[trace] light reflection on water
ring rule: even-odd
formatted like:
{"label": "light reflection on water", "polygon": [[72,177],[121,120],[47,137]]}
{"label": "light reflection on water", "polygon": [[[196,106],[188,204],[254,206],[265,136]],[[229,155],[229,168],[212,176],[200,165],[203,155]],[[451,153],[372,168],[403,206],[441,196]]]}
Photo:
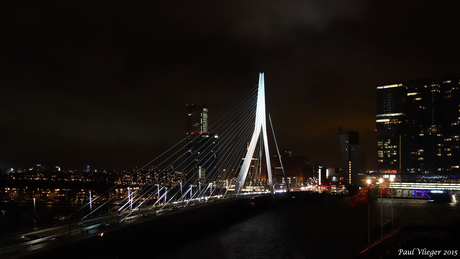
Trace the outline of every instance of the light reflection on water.
{"label": "light reflection on water", "polygon": [[[362,250],[367,244],[367,204],[361,204],[351,208],[348,202],[349,197],[329,196],[322,202],[301,202],[285,204],[277,208],[263,213],[211,235],[193,241],[177,249],[165,253],[159,258],[350,258]],[[402,226],[410,225],[431,226],[449,226],[456,220],[460,220],[460,203],[438,203],[427,200],[411,199],[393,199],[393,206],[394,217],[399,218]],[[381,220],[381,207],[380,200],[370,204],[372,228],[378,227]],[[383,199],[383,219],[384,223],[391,220],[391,199]]]}

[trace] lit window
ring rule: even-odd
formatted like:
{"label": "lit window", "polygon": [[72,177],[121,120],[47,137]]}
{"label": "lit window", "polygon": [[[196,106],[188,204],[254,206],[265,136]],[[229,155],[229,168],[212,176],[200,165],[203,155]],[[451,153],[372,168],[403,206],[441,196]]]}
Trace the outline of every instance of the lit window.
{"label": "lit window", "polygon": [[400,87],[403,85],[401,84],[392,84],[394,85],[379,86],[378,85],[377,89],[384,89],[389,88]]}

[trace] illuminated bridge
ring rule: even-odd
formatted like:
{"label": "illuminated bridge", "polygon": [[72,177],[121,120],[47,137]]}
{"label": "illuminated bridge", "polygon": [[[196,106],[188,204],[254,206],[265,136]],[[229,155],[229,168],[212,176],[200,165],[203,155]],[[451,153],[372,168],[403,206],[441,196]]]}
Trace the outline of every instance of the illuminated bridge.
{"label": "illuminated bridge", "polygon": [[[200,107],[189,107],[189,129],[186,137],[159,156],[132,174],[132,183],[123,190],[123,194],[110,197],[99,196],[107,199],[97,208],[103,208],[105,204],[121,198],[116,204],[120,205],[114,208],[121,217],[120,223],[138,214],[140,210],[152,210],[157,213],[166,209],[181,208],[242,195],[254,195],[269,194],[274,195],[267,130],[267,118],[265,106],[265,93],[264,74],[260,73],[258,86],[248,93],[212,121],[207,121],[207,109]],[[88,218],[98,210],[96,208],[82,218]],[[262,168],[266,173],[262,176]],[[91,198],[88,206],[92,206]],[[263,158],[265,162],[263,167]]]}
{"label": "illuminated bridge", "polygon": [[[192,128],[187,132],[187,136],[141,168],[137,170],[104,193],[96,194],[89,191],[86,204],[77,211],[65,217],[62,223],[52,228],[33,231],[14,241],[2,243],[3,254],[14,258],[19,250],[23,254],[32,253],[43,248],[52,247],[55,240],[64,238],[62,242],[73,242],[96,235],[107,236],[109,232],[115,232],[125,226],[150,221],[160,222],[161,217],[165,224],[166,218],[185,217],[176,215],[187,215],[187,218],[214,216],[206,224],[214,222],[218,225],[238,217],[235,213],[266,205],[283,195],[275,195],[276,191],[273,184],[267,128],[267,121],[271,122],[271,118],[266,112],[264,74],[260,73],[258,85],[238,100],[213,120],[207,121],[207,110],[199,107],[189,107],[189,120]],[[272,138],[280,157],[273,128],[271,125]],[[222,215],[225,210],[227,216]],[[197,214],[198,209],[202,211]]]}

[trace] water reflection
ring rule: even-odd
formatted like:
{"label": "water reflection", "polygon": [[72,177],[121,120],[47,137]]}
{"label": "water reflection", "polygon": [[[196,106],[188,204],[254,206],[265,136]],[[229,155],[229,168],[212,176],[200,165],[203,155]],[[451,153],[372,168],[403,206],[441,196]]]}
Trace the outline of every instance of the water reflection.
{"label": "water reflection", "polygon": [[[349,258],[360,252],[367,243],[367,204],[361,204],[351,208],[348,202],[349,197],[331,196],[320,202],[300,202],[285,204],[275,209],[268,211],[209,236],[194,241],[180,248],[163,254],[160,258],[299,258]],[[399,218],[402,226],[412,225],[425,226],[451,226],[455,220],[460,220],[460,203],[437,203],[429,200],[409,199],[393,199],[394,218]],[[380,200],[370,204],[371,214],[371,224],[373,228],[379,226],[381,217]],[[384,223],[391,220],[391,199],[383,199],[383,215]]]}

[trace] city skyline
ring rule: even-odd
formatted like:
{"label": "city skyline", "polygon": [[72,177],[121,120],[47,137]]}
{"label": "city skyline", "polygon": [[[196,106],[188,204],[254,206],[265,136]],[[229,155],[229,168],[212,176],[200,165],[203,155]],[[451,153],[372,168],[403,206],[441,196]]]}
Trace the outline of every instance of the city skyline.
{"label": "city skyline", "polygon": [[0,128],[3,147],[0,152],[0,167],[30,166],[39,163],[66,168],[84,167],[88,164],[101,170],[128,169],[143,165],[186,136],[186,103],[207,104],[212,119],[255,86],[259,72],[265,72],[267,111],[272,117],[280,149],[293,150],[296,155],[302,155],[313,164],[317,163],[340,168],[340,155],[338,127],[359,132],[362,144],[367,152],[367,169],[376,169],[375,102],[376,86],[424,78],[441,78],[460,72],[460,61],[456,47],[459,37],[456,31],[460,21],[455,11],[459,5],[453,1],[434,3],[430,1],[412,1],[401,3],[394,1],[358,1],[351,4],[336,0],[325,5],[320,1],[298,1],[279,6],[273,1],[242,3],[208,3],[200,5],[183,1],[179,8],[173,3],[154,3],[145,1],[137,4],[111,3],[29,3],[4,3],[5,16],[0,26],[5,36],[0,42],[0,66],[2,70],[0,98],[2,117]]}

